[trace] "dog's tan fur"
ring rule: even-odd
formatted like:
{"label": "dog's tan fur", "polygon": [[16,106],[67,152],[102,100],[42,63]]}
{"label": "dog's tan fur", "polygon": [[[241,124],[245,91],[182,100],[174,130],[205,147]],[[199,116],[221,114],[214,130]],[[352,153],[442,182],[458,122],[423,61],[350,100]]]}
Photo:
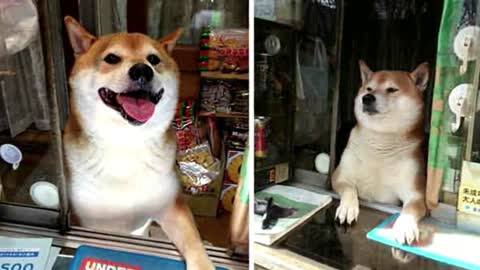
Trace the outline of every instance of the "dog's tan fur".
{"label": "dog's tan fur", "polygon": [[[428,66],[425,62],[411,73],[400,71],[384,71],[372,72],[364,62],[360,61],[362,84],[355,100],[355,115],[357,119],[357,124],[351,132],[348,144],[333,175],[332,182],[332,187],[341,197],[341,201],[336,213],[336,217],[342,223],[351,223],[358,218],[359,210],[359,198],[366,200],[387,203],[395,203],[403,202],[403,208],[400,216],[394,225],[395,234],[397,242],[410,244],[419,237],[418,222],[426,213],[425,200],[425,163],[422,147],[424,136],[423,130],[424,116],[423,91],[426,87],[428,80]],[[376,97],[375,105],[378,112],[374,114],[370,114],[364,111],[362,99],[369,92]],[[388,93],[387,88],[399,89],[395,92]]]}
{"label": "dog's tan fur", "polygon": [[[70,202],[74,216],[81,226],[112,232],[132,233],[150,219],[158,222],[186,259],[187,269],[215,269],[207,255],[195,226],[192,214],[180,196],[179,183],[175,165],[176,147],[175,136],[171,128],[178,97],[178,72],[176,63],[169,55],[181,33],[181,29],[158,41],[137,33],[120,33],[96,37],[87,32],[77,21],[70,17],[65,17],[65,24],[76,59],[69,81],[71,89],[70,100],[70,114],[64,133],[64,144]],[[117,112],[105,105],[100,98],[97,91],[104,86],[120,94],[133,86],[128,74],[129,68],[138,63],[146,64],[153,69],[152,90],[161,88],[165,90],[150,119],[140,126],[131,125]],[[121,56],[121,63],[109,64],[103,60],[109,52]],[[150,64],[146,59],[149,54],[156,54],[162,61],[156,65]]]}

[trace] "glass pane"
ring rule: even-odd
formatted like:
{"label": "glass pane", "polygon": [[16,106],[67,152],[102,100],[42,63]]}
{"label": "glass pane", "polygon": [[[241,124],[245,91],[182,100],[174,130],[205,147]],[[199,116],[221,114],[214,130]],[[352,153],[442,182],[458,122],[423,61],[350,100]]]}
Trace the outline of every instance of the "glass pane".
{"label": "glass pane", "polygon": [[[60,161],[57,136],[60,132],[54,130],[55,126],[50,115],[51,110],[59,116],[59,106],[51,109],[49,101],[59,97],[48,97],[54,92],[47,89],[45,62],[43,52],[39,22],[39,13],[36,6],[31,1],[21,1],[20,5],[2,6],[2,11],[11,14],[17,14],[15,23],[0,18],[0,42],[5,50],[0,56],[0,157],[0,200],[6,202],[55,209],[59,209],[59,199],[58,188],[59,184],[58,171]],[[59,10],[51,10],[52,15]],[[24,44],[20,48],[17,44]],[[65,115],[60,115],[62,120]],[[20,36],[14,33],[22,33]]]}
{"label": "glass pane", "polygon": [[164,1],[149,0],[147,3],[148,22],[147,20],[147,34],[155,38],[159,38],[167,34],[177,27],[183,27],[185,32],[179,43],[192,44],[198,44],[202,27],[207,26],[215,28],[233,28],[248,27],[248,1],[216,0],[201,0],[197,1],[191,0],[182,0],[174,1],[162,0]]}
{"label": "glass pane", "polygon": [[293,27],[261,19],[255,19],[255,119],[255,183],[258,188],[273,183],[287,180],[291,177],[292,159],[292,141],[293,109],[295,77],[294,63],[296,32]]}
{"label": "glass pane", "polygon": [[[162,239],[168,238],[157,221],[167,207],[165,203],[176,196],[162,190],[180,188],[183,197],[192,211],[202,237],[216,246],[228,247],[228,229],[219,234],[216,228],[228,226],[233,199],[235,195],[248,132],[248,1],[216,0],[140,1],[84,0],[79,3],[79,20],[86,29],[97,36],[122,31],[144,33],[159,40],[182,26],[184,31],[171,54],[179,68],[179,99],[172,125],[176,132],[177,152],[168,153],[166,160],[155,159],[146,171],[159,167],[176,155],[180,183],[158,182],[156,178],[145,184],[146,179],[155,178],[141,173],[143,169],[132,172],[131,183],[112,172],[113,178],[120,179],[127,188],[118,190],[115,181],[108,180],[103,189],[92,188],[100,196],[116,190],[119,197],[95,201],[104,212],[112,215],[92,216],[96,214],[74,196],[82,192],[71,193],[72,207],[72,225],[76,228],[99,231],[111,234],[134,235]],[[139,56],[129,62],[121,61],[122,70],[117,73],[118,81],[127,81],[124,85],[115,85],[116,103],[130,92],[147,90],[140,87],[131,89],[125,85],[135,85],[128,71],[143,60]],[[132,149],[126,160],[116,160],[126,172],[142,166],[142,154],[166,142],[157,142],[148,149],[142,148]],[[105,126],[98,134],[117,133],[122,136],[122,132],[140,130],[146,133],[151,131],[143,127],[151,122],[136,126]],[[120,118],[114,121],[128,121],[139,116],[130,108],[130,100],[123,100],[118,105],[127,119]],[[206,51],[209,61],[223,62],[213,72],[209,65],[206,71],[200,68],[201,53]],[[116,148],[121,155],[123,149],[145,138],[129,137]],[[153,80],[151,84],[161,82],[167,96],[168,85],[161,71],[153,73],[159,80]],[[85,174],[90,177],[104,165],[91,163]],[[91,148],[111,149],[110,142],[102,141]],[[73,3],[63,2],[64,10],[75,9]],[[162,138],[164,130],[158,130],[151,139]],[[127,56],[140,54],[139,50],[131,50]],[[70,70],[74,64],[74,58],[66,64]],[[100,102],[98,112],[107,113]],[[163,97],[153,111],[159,110],[162,103]],[[76,191],[89,186],[75,187]],[[113,155],[104,160],[116,159]],[[111,114],[111,109],[107,105],[106,110]],[[111,219],[119,226],[112,226]],[[153,65],[146,55],[146,61]],[[67,51],[71,44],[66,44]],[[132,162],[126,161],[131,156]],[[170,174],[168,180],[173,178]]]}
{"label": "glass pane", "polygon": [[[322,154],[328,157],[330,153],[330,146],[332,115],[332,99],[336,86],[336,79],[338,75],[336,71],[337,59],[336,36],[338,29],[336,22],[336,1],[305,1],[304,6],[303,27],[297,45],[297,68],[298,72],[296,88],[297,97],[295,115],[294,137],[295,151],[295,167],[302,169],[318,172],[314,161],[318,154]],[[325,177],[328,173],[328,163],[321,165],[321,171]]]}

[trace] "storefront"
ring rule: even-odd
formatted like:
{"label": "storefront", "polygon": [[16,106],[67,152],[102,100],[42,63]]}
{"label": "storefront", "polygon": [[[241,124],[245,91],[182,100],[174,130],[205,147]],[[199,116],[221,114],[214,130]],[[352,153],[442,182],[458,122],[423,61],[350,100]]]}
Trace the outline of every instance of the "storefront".
{"label": "storefront", "polygon": [[[248,130],[248,1],[20,1],[10,1],[0,4],[0,38],[6,42],[0,42],[0,85],[2,92],[0,111],[2,155],[0,187],[0,235],[14,237],[40,237],[53,238],[53,245],[62,249],[55,269],[67,269],[69,260],[80,245],[93,245],[177,259],[182,257],[158,224],[147,222],[140,237],[116,233],[114,229],[100,231],[80,226],[72,216],[68,187],[69,181],[66,174],[62,136],[70,111],[68,80],[75,58],[69,42],[63,19],[67,15],[76,18],[94,37],[124,31],[144,33],[157,40],[182,26],[184,32],[172,53],[179,70],[179,100],[172,126],[176,132],[177,156],[183,198],[195,216],[195,221],[209,256],[216,265],[234,269],[248,269],[248,221],[248,192],[240,192],[242,184],[241,166],[248,160],[244,154],[247,144]],[[242,194],[241,201],[234,203],[234,199]],[[123,194],[126,201],[130,194]],[[152,186],[153,190],[162,186]]]}
{"label": "storefront", "polygon": [[[359,216],[354,226],[339,226],[335,222],[339,196],[331,188],[332,175],[347,145],[352,128],[357,124],[354,112],[354,101],[362,82],[358,61],[362,59],[373,70],[401,70],[412,72],[421,62],[428,62],[430,67],[429,81],[423,94],[425,107],[425,156],[428,156],[426,194],[427,206],[431,210],[429,219],[447,227],[452,226],[459,231],[475,231],[477,220],[474,196],[476,168],[475,155],[478,70],[477,53],[478,6],[476,1],[314,1],[255,1],[255,144],[255,192],[262,195],[255,199],[255,212],[262,203],[265,189],[281,184],[333,197],[333,201],[286,235],[272,243],[256,237],[269,233],[254,228],[259,234],[253,238],[255,251],[255,263],[259,268],[272,269],[280,265],[287,269],[295,269],[300,265],[306,269],[455,269],[464,263],[450,265],[451,261],[425,255],[418,256],[391,248],[392,244],[382,244],[367,238],[367,234],[390,215],[401,211],[401,205],[384,204],[360,200]],[[462,249],[453,240],[451,249]],[[256,214],[255,219],[266,221]],[[474,203],[461,203],[467,199]]]}

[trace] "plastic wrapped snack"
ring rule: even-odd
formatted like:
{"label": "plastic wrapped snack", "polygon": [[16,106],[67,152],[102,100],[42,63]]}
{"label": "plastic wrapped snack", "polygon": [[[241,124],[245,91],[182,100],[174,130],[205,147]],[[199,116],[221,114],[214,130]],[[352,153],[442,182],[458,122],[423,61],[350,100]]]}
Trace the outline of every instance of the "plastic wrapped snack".
{"label": "plastic wrapped snack", "polygon": [[200,136],[198,130],[198,121],[195,116],[195,100],[186,100],[178,102],[175,118],[173,121],[173,127],[176,131],[177,143],[177,151],[184,151],[189,148],[196,146],[200,140]]}
{"label": "plastic wrapped snack", "polygon": [[177,154],[177,160],[180,172],[180,176],[182,183],[187,190],[192,190],[192,188],[198,188],[206,186],[218,177],[220,170],[221,162],[211,154],[210,148],[207,142],[206,142]]}
{"label": "plastic wrapped snack", "polygon": [[201,40],[201,47],[204,48],[201,52],[201,56],[200,69],[206,71],[220,71],[224,73],[244,73],[248,72],[248,30],[242,29],[224,29],[222,30],[205,30]]}

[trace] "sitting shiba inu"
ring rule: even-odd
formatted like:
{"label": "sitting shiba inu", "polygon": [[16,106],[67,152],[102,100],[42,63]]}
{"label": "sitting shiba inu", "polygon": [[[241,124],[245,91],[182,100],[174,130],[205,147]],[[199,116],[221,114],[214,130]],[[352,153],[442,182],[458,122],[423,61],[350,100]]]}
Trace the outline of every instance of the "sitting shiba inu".
{"label": "sitting shiba inu", "polygon": [[131,233],[150,220],[157,221],[185,258],[188,269],[214,269],[203,246],[190,211],[180,197],[179,183],[175,167],[176,147],[175,135],[171,129],[171,122],[174,116],[178,97],[178,73],[177,66],[170,54],[181,33],[180,29],[158,41],[139,33],[119,33],[96,37],[87,32],[77,21],[70,17],[65,17],[65,24],[76,59],[69,80],[71,89],[70,100],[70,115],[63,135],[69,196],[73,214],[81,226],[113,232]]}
{"label": "sitting shiba inu", "polygon": [[359,198],[366,200],[387,203],[403,203],[403,208],[393,227],[396,240],[400,243],[411,244],[419,238],[418,221],[426,214],[425,195],[425,163],[422,148],[424,137],[424,111],[423,92],[427,85],[429,73],[427,63],[423,63],[410,73],[401,71],[384,71],[372,72],[362,60],[359,61],[362,83],[356,98],[354,108],[357,124],[351,132],[347,146],[335,171],[332,178],[332,187],[342,198],[336,212],[336,218],[341,222],[350,224],[357,219],[359,212]]}

